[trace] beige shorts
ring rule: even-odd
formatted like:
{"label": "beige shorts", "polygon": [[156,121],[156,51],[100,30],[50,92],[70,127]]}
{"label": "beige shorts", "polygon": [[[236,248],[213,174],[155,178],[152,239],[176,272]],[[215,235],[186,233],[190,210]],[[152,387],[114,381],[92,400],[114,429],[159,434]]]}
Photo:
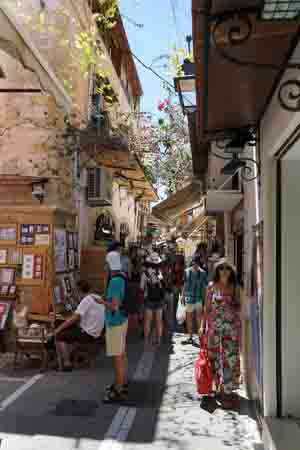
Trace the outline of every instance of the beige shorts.
{"label": "beige shorts", "polygon": [[107,356],[119,356],[125,353],[126,349],[126,340],[128,324],[128,320],[125,323],[119,326],[107,327],[106,330],[106,348]]}
{"label": "beige shorts", "polygon": [[195,303],[193,304],[186,304],[186,311],[187,313],[191,313],[200,311],[201,313],[202,309],[202,303]]}

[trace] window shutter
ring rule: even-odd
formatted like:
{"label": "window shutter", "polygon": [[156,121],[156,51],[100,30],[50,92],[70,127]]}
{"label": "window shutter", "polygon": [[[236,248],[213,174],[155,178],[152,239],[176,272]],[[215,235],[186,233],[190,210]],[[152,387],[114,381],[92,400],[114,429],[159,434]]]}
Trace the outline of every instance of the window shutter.
{"label": "window shutter", "polygon": [[87,191],[88,199],[95,199],[100,198],[101,182],[101,168],[90,168],[88,170]]}

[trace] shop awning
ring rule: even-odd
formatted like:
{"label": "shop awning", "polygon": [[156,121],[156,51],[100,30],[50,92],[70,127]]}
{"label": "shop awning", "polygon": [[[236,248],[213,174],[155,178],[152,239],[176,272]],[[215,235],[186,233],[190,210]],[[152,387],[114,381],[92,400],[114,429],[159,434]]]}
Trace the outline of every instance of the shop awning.
{"label": "shop awning", "polygon": [[239,192],[235,191],[223,190],[225,191],[219,190],[210,190],[207,192],[206,207],[207,213],[209,214],[221,212],[230,212],[241,202],[243,198],[243,194]]}
{"label": "shop awning", "polygon": [[201,186],[198,182],[192,182],[181,190],[168,197],[168,198],[152,208],[152,214],[168,224],[172,224],[177,217],[187,211],[195,208],[199,206],[202,201]]}
{"label": "shop awning", "polygon": [[[193,0],[194,44],[197,84],[197,101],[198,107],[197,122],[204,140],[212,140],[244,127],[252,126],[257,127],[278,82],[285,68],[299,37],[299,21],[295,20],[260,20],[261,7],[265,3],[260,0],[213,0],[209,3],[205,0]],[[204,27],[205,5],[210,3],[211,7],[207,13],[208,27]]]}
{"label": "shop awning", "polygon": [[187,237],[187,238],[191,236],[192,234],[197,233],[198,230],[207,222],[208,218],[203,211],[203,214],[201,214],[197,216],[187,225],[182,229],[182,235]]}
{"label": "shop awning", "polygon": [[42,89],[52,95],[55,99],[58,105],[62,107],[66,112],[70,112],[72,105],[72,101],[62,84],[58,79],[49,65],[35,46],[23,27],[17,22],[7,7],[2,5],[0,8],[0,49],[19,61],[25,69],[29,70],[35,73],[38,79]]}

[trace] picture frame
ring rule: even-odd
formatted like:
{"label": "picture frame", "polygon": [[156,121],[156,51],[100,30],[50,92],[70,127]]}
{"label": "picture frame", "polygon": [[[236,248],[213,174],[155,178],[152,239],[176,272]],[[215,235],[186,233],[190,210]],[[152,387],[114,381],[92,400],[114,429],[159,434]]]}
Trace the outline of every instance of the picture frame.
{"label": "picture frame", "polygon": [[0,264],[7,264],[8,254],[8,249],[0,249]]}
{"label": "picture frame", "polygon": [[0,223],[0,243],[1,241],[6,242],[16,242],[17,238],[17,226],[15,225],[1,225]]}
{"label": "picture frame", "polygon": [[33,279],[34,277],[34,255],[32,254],[24,254],[23,257],[23,265],[22,278],[25,279]]}
{"label": "picture frame", "polygon": [[9,284],[14,284],[15,279],[15,275],[16,271],[15,268],[2,267],[1,269],[0,267],[0,284],[6,284],[11,285]]}

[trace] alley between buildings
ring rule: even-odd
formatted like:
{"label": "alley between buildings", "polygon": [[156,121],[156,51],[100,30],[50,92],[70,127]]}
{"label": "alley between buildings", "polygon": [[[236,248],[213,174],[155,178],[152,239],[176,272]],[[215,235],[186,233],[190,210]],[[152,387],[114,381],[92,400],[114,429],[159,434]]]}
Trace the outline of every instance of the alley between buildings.
{"label": "alley between buildings", "polygon": [[83,369],[67,374],[53,371],[40,374],[32,369],[19,369],[13,373],[9,361],[1,371],[0,380],[1,403],[0,408],[1,450],[57,450],[98,450],[141,449],[150,448],[156,450],[174,449],[229,450],[262,450],[263,448],[252,402],[241,392],[240,411],[225,411],[219,408],[209,412],[201,408],[194,381],[194,365],[199,350],[192,346],[182,346],[183,335],[176,334],[173,349],[165,344],[159,349],[144,352],[143,341],[133,337],[129,342],[130,371],[132,382],[130,388],[130,401],[123,405],[103,405],[101,401],[105,386],[111,381],[112,371],[109,360],[102,351],[97,361],[96,368],[92,370]]}

